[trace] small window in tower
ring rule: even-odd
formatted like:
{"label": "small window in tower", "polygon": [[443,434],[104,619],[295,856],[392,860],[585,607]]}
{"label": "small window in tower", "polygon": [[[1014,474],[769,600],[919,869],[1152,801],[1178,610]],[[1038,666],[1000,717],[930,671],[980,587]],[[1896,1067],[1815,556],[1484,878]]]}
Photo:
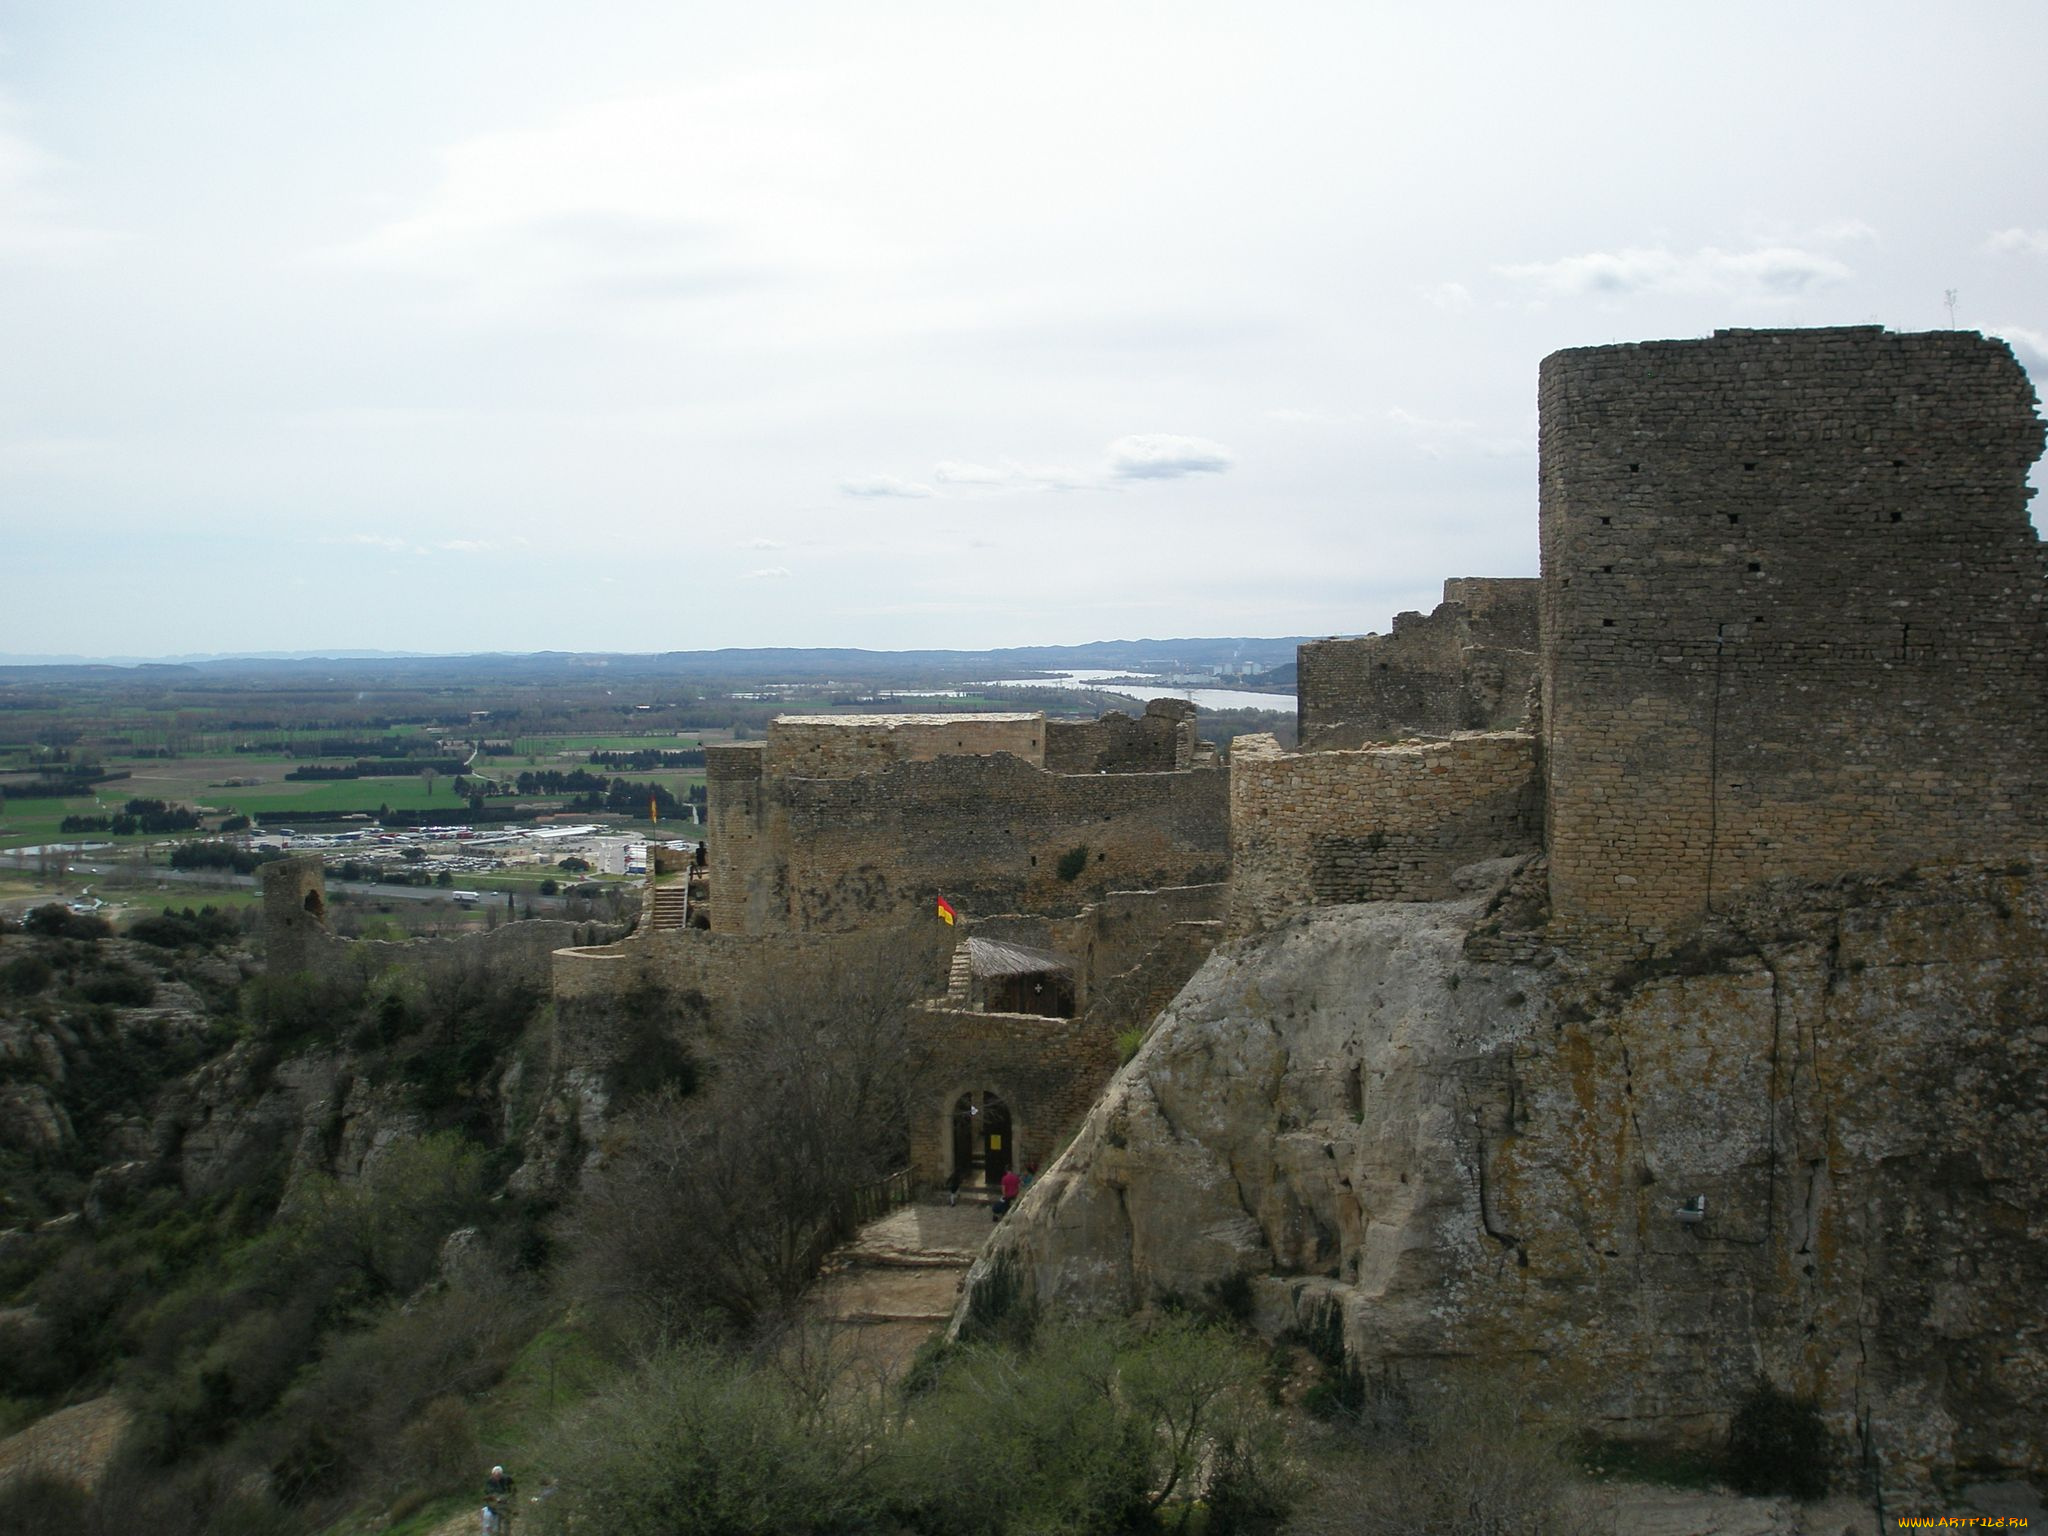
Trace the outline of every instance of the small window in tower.
{"label": "small window in tower", "polygon": [[1747,569],[1751,573],[1760,573],[1761,569],[1761,563],[1756,561],[1752,561],[1748,563]]}
{"label": "small window in tower", "polygon": [[1745,471],[1754,471],[1757,464],[1753,461],[1746,461],[1743,466]]}
{"label": "small window in tower", "polygon": [[1605,516],[1601,516],[1600,520],[1601,526],[1606,526],[1611,525],[1611,517]]}
{"label": "small window in tower", "polygon": [[1889,515],[1889,521],[1894,524],[1902,522],[1903,516],[1902,512],[1898,510],[1892,510]]}
{"label": "small window in tower", "polygon": [[1740,515],[1735,513],[1727,514],[1728,521],[1731,526],[1740,524]]}
{"label": "small window in tower", "polygon": [[1604,618],[1602,621],[1602,627],[1615,627],[1615,621],[1611,618]]}

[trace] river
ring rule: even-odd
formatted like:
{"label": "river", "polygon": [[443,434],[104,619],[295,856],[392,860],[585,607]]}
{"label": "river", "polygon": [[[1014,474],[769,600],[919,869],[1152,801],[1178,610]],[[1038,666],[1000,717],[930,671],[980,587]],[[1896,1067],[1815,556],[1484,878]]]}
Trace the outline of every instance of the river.
{"label": "river", "polygon": [[1294,694],[1213,688],[1187,688],[1169,685],[1131,682],[1129,672],[1099,669],[1074,669],[1049,673],[1040,678],[993,680],[979,687],[1062,688],[1114,693],[1142,701],[1162,697],[1185,698],[1204,710],[1260,709],[1292,712],[1295,707]]}

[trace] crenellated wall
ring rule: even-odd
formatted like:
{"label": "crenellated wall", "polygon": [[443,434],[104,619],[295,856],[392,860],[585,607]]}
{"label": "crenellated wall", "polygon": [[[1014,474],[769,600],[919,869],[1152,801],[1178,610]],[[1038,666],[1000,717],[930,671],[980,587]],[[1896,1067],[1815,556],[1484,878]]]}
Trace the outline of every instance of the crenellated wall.
{"label": "crenellated wall", "polygon": [[2048,656],[2042,547],[2029,523],[2027,475],[2044,445],[2032,387],[2005,344],[1963,331],[1907,335],[1854,329],[1718,332],[1710,339],[1566,350],[1544,360],[1540,379],[1543,693],[1553,934],[1581,945],[1655,945],[1759,882],[2048,851]]}

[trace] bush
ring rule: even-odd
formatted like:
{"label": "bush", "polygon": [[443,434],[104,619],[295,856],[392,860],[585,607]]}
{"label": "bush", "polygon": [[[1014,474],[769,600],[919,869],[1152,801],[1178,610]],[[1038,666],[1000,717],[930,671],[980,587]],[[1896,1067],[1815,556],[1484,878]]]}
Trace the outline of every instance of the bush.
{"label": "bush", "polygon": [[44,937],[70,939],[91,942],[113,935],[112,925],[104,918],[90,914],[75,913],[60,903],[51,903],[33,909],[22,921],[25,932]]}
{"label": "bush", "polygon": [[1085,872],[1089,859],[1089,848],[1084,844],[1073,848],[1061,856],[1057,863],[1055,873],[1061,881],[1071,883],[1077,879]]}
{"label": "bush", "polygon": [[209,905],[196,911],[188,906],[180,912],[166,907],[161,914],[136,919],[127,929],[127,937],[163,949],[213,948],[239,937],[239,923],[232,914]]}
{"label": "bush", "polygon": [[79,981],[77,990],[84,999],[95,1004],[118,1007],[145,1007],[154,999],[155,983],[153,978],[123,966],[107,966],[87,973]]}
{"label": "bush", "polygon": [[939,1379],[923,1396],[892,1460],[893,1506],[916,1530],[978,1536],[1023,1532],[1082,1536],[1148,1527],[1171,1510],[1207,1505],[1209,1533],[1246,1529],[1284,1514],[1294,1495],[1294,1476],[1283,1451],[1280,1419],[1264,1399],[1259,1355],[1227,1331],[1179,1317],[1143,1333],[1111,1326],[1045,1330],[1027,1353],[1000,1347],[966,1348],[929,1365]]}
{"label": "bush", "polygon": [[879,1511],[881,1491],[874,1476],[878,1428],[854,1413],[833,1411],[831,1397],[798,1392],[786,1378],[735,1362],[700,1344],[666,1348],[568,1422],[554,1439],[559,1464],[565,1468],[558,1497],[537,1508],[530,1519],[540,1536],[575,1530],[629,1536],[792,1536],[866,1529]]}
{"label": "bush", "polygon": [[1401,1420],[1362,1435],[1367,1453],[1349,1468],[1354,1487],[1326,1488],[1354,1511],[1342,1529],[1354,1536],[1404,1536],[1420,1530],[1444,1536],[1489,1536],[1508,1531],[1520,1536],[1575,1536],[1592,1529],[1568,1461],[1568,1437],[1562,1429],[1532,1421],[1519,1401],[1496,1385],[1475,1381],[1453,1385]]}
{"label": "bush", "polygon": [[1787,1494],[1806,1501],[1824,1496],[1828,1481],[1829,1438],[1815,1402],[1779,1390],[1760,1376],[1755,1387],[1731,1419],[1728,1453],[1729,1480],[1743,1493],[1755,1495]]}
{"label": "bush", "polygon": [[0,989],[17,996],[29,996],[44,990],[53,979],[54,971],[48,960],[40,954],[23,954],[7,962],[0,970]]}
{"label": "bush", "polygon": [[0,1484],[0,1529],[44,1536],[93,1536],[90,1496],[77,1484],[56,1474],[43,1471],[31,1471]]}

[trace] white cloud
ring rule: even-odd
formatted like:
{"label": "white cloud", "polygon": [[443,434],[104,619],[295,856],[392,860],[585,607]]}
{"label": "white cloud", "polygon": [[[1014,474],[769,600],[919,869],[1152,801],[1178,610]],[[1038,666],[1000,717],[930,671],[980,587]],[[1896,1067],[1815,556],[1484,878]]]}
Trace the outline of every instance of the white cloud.
{"label": "white cloud", "polygon": [[1831,256],[1789,245],[1769,245],[1734,253],[1711,247],[1688,253],[1675,252],[1666,247],[1630,247],[1617,252],[1593,252],[1545,262],[1496,266],[1498,274],[1554,297],[1622,298],[1637,294],[1691,294],[1755,300],[1793,299],[1853,276],[1851,269]]}
{"label": "white cloud", "polygon": [[885,475],[846,478],[839,483],[839,490],[845,495],[867,498],[927,498],[936,494],[930,486]]}
{"label": "white cloud", "polygon": [[443,281],[487,310],[565,299],[636,306],[693,302],[784,281],[796,272],[858,263],[876,246],[844,200],[832,94],[818,77],[788,72],[752,75],[697,89],[584,104],[533,126],[477,135],[440,150],[440,184],[424,205],[330,254],[352,264]]}
{"label": "white cloud", "polygon": [[992,465],[950,460],[935,464],[932,477],[943,494],[953,492],[1047,490],[1064,492],[1115,489],[1134,481],[1162,480],[1227,472],[1236,460],[1230,449],[1206,439],[1172,434],[1133,434],[1106,444],[1100,466],[1090,469],[1028,464],[1005,458]]}
{"label": "white cloud", "polygon": [[2006,325],[1992,328],[1991,333],[2006,340],[2025,364],[2031,368],[2048,367],[2048,332],[2017,326]]}
{"label": "white cloud", "polygon": [[777,550],[787,547],[784,542],[764,537],[756,537],[732,547],[741,549],[754,550]]}
{"label": "white cloud", "polygon": [[2032,256],[2048,256],[2048,230],[2028,230],[2015,227],[1994,234],[1986,241],[1984,249],[1992,254],[2012,254]]}
{"label": "white cloud", "polygon": [[1142,434],[1120,438],[1108,446],[1109,472],[1118,479],[1169,479],[1198,474],[1226,473],[1234,464],[1234,456],[1223,446],[1204,439],[1164,434]]}
{"label": "white cloud", "polygon": [[1464,284],[1452,281],[1422,287],[1418,291],[1423,299],[1437,309],[1454,313],[1469,310],[1473,304],[1473,296]]}
{"label": "white cloud", "polygon": [[[40,261],[67,259],[114,238],[109,232],[86,227],[74,220],[50,186],[64,164],[18,133],[0,127],[0,257],[11,256]],[[0,97],[0,115],[7,111],[8,103]]]}
{"label": "white cloud", "polygon": [[1486,433],[1477,423],[1463,419],[1434,419],[1395,406],[1386,413],[1386,418],[1398,434],[1421,452],[1434,458],[1474,455],[1485,457],[1512,457],[1533,452],[1533,440]]}
{"label": "white cloud", "polygon": [[1102,476],[1051,465],[1028,465],[1004,458],[992,466],[960,461],[943,461],[934,466],[933,479],[944,487],[969,490],[1038,490],[1072,491],[1101,488]]}
{"label": "white cloud", "polygon": [[755,569],[746,573],[746,580],[777,580],[789,578],[792,573],[787,567],[775,566]]}

